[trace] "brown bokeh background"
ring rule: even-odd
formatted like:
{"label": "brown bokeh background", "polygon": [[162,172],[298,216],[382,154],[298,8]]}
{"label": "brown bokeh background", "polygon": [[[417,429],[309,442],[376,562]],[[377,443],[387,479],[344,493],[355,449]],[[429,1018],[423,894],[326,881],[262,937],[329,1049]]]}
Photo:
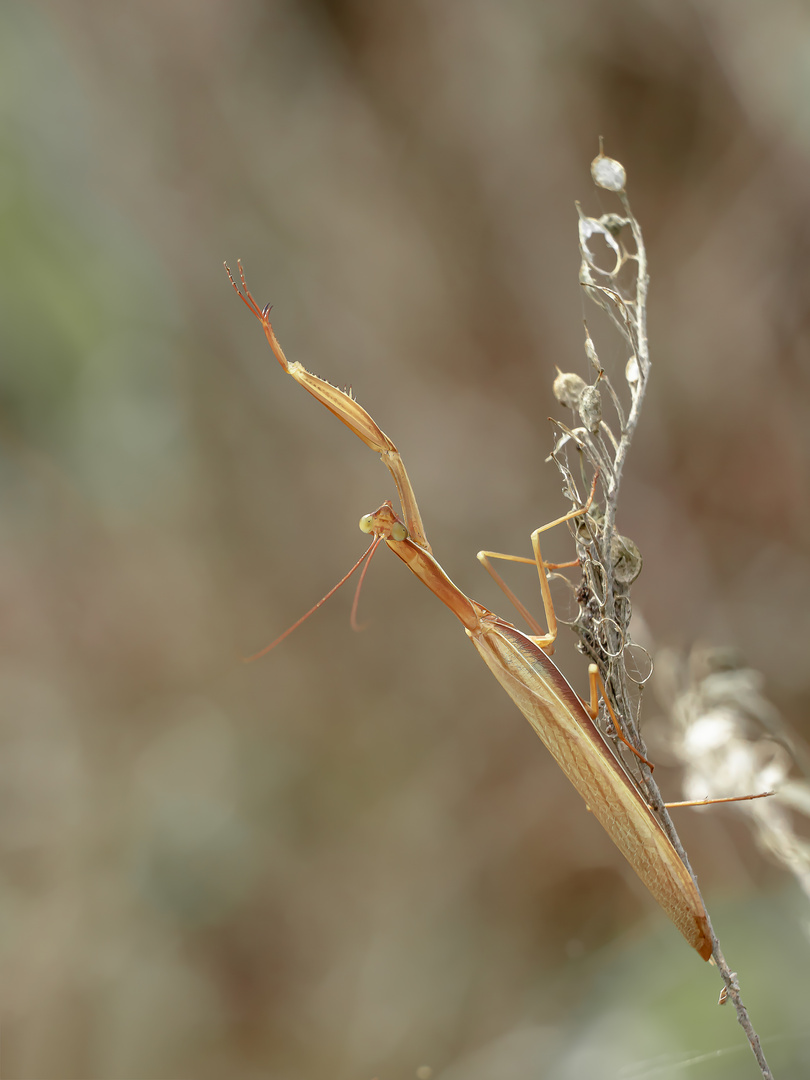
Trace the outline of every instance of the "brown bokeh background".
{"label": "brown bokeh background", "polygon": [[[376,457],[282,373],[220,265],[239,257],[289,356],[355,393],[404,452],[437,557],[465,591],[511,617],[473,557],[480,547],[523,552],[533,527],[566,510],[549,453],[554,365],[585,373],[574,200],[596,215],[616,206],[587,174],[599,136],[628,169],[630,199],[645,231],[653,278],[650,314],[653,379],[626,481],[620,525],[646,556],[634,597],[649,647],[707,642],[741,649],[796,732],[806,736],[810,675],[810,213],[810,12],[800,3],[463,3],[65,0],[3,7],[0,13],[0,224],[2,711],[0,722],[0,812],[3,1005],[0,1071],[13,1079],[409,1080],[424,1066],[444,1080],[641,1076],[738,1077],[755,1075],[732,1012],[714,1007],[720,984],[655,907],[447,614],[392,557],[378,556],[362,596],[363,635],[348,629],[349,594],[340,594],[267,659],[246,669],[237,658],[264,645],[324,593],[364,549],[356,519],[395,493]],[[807,1075],[807,916],[789,879],[765,860],[730,813],[678,819],[720,935],[780,1077]],[[660,742],[662,786],[677,798],[679,777]],[[584,686],[584,665],[569,646],[560,660],[573,683]],[[603,334],[601,360],[622,370],[622,343]],[[565,535],[549,541],[551,557],[570,557]],[[649,697],[650,740],[661,708]]]}

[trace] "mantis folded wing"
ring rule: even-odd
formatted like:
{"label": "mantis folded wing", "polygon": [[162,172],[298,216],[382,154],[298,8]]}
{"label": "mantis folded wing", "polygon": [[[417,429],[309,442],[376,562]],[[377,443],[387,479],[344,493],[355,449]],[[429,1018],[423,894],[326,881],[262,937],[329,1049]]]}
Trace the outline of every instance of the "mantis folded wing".
{"label": "mantis folded wing", "polygon": [[[260,310],[248,289],[239,263],[243,293],[227,270],[235,291],[261,323],[273,351],[281,366],[382,458],[395,480],[405,522],[398,518],[389,502],[360,520],[360,529],[383,541],[436,596],[457,616],[480,656],[538,734],[548,750],[645,885],[689,943],[706,960],[712,955],[712,939],[707,914],[693,879],[621,761],[614,754],[596,724],[594,667],[591,674],[592,696],[590,712],[549,657],[557,633],[544,565],[535,533],[533,543],[549,625],[549,633],[528,636],[458,590],[435,559],[428,544],[415,496],[397,448],[353,398],[308,372],[300,364],[288,362],[269,322],[269,307]],[[486,553],[478,555],[487,566]],[[586,507],[565,517],[585,512]]]}

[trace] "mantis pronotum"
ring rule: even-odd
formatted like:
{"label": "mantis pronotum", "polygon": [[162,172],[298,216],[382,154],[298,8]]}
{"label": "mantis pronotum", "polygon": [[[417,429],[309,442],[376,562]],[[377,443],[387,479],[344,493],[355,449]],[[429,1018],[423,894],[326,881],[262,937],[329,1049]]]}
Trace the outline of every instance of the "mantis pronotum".
{"label": "mantis pronotum", "polygon": [[[527,635],[464,594],[452,582],[431,553],[414,493],[396,446],[352,397],[286,359],[269,320],[269,306],[261,310],[249,291],[240,265],[242,292],[226,266],[233,288],[261,323],[269,343],[282,368],[353,431],[367,445],[378,453],[392,474],[400,499],[404,521],[397,516],[390,501],[361,519],[360,528],[388,546],[435,595],[457,616],[480,656],[521,711],[623,855],[689,943],[706,960],[712,953],[712,940],[706,912],[695,883],[641,793],[596,726],[598,676],[594,665],[590,665],[591,699],[588,709],[550,658],[557,630],[544,562],[538,544],[539,528],[532,536],[534,558],[538,571],[549,628],[547,634],[529,617],[535,635]],[[553,525],[588,511],[589,502],[563,517]],[[478,557],[497,578],[487,559],[494,553],[481,552]],[[525,608],[517,601],[517,608],[525,615]]]}

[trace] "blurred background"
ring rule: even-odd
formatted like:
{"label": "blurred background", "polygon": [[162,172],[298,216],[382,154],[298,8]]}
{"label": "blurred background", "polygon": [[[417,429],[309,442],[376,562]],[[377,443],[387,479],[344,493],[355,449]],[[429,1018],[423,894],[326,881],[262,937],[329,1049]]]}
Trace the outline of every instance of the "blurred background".
{"label": "blurred background", "polygon": [[[645,232],[651,269],[652,383],[628,468],[620,524],[646,558],[633,598],[647,647],[731,646],[763,674],[765,690],[797,737],[807,736],[810,689],[810,213],[810,11],[792,0],[530,4],[258,0],[56,1],[0,6],[0,351],[2,686],[0,717],[2,1075],[19,1080],[150,1080],[237,1077],[253,1080],[505,1080],[585,1077],[743,1077],[757,1074],[732,1010],[715,1007],[720,978],[689,949],[628,868],[448,614],[387,552],[377,556],[360,600],[364,634],[350,631],[347,589],[260,663],[240,665],[321,597],[365,548],[356,521],[395,493],[376,457],[282,372],[221,268],[241,257],[257,300],[274,304],[274,325],[288,356],[354,393],[403,451],[437,558],[467,593],[513,618],[474,556],[479,548],[526,553],[531,529],[567,510],[549,454],[555,365],[587,376],[582,321],[593,314],[578,284],[575,199],[595,216],[618,207],[588,176],[599,142],[627,168],[630,199]],[[792,879],[762,855],[730,811],[677,818],[719,934],[778,1076],[807,1076],[808,912]],[[680,797],[659,703],[647,696],[646,728],[666,796]],[[597,344],[608,371],[622,372],[623,343],[607,334]],[[585,664],[569,645],[559,663],[584,692]],[[570,558],[570,537],[548,540],[548,557]],[[519,588],[540,609],[536,579],[527,567]]]}

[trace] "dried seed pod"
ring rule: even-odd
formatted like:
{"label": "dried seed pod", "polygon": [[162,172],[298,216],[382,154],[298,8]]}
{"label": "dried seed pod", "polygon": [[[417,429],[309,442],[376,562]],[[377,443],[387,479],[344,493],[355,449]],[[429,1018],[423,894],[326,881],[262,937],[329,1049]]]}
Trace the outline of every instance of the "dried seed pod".
{"label": "dried seed pod", "polygon": [[582,394],[586,387],[585,381],[578,375],[574,373],[565,373],[558,370],[558,374],[553,383],[553,392],[557,400],[563,405],[572,409],[577,408]]}
{"label": "dried seed pod", "polygon": [[589,385],[584,387],[579,398],[578,408],[580,417],[584,426],[592,433],[597,431],[600,425],[602,417],[602,407],[601,394],[596,386]]}
{"label": "dried seed pod", "polygon": [[611,539],[610,548],[610,556],[615,581],[619,584],[625,586],[632,584],[640,574],[643,562],[641,554],[638,548],[632,540],[619,534],[614,534]]}
{"label": "dried seed pod", "polygon": [[588,513],[573,520],[572,525],[576,543],[586,547],[593,544],[602,527],[604,519],[604,509],[593,504]]}
{"label": "dried seed pod", "polygon": [[584,345],[586,354],[589,360],[598,373],[602,373],[602,368],[593,342],[586,325],[585,332],[585,343]]}
{"label": "dried seed pod", "polygon": [[597,185],[605,189],[617,192],[624,190],[626,182],[626,171],[620,162],[604,155],[600,149],[600,154],[594,160],[591,165],[592,178]]}

